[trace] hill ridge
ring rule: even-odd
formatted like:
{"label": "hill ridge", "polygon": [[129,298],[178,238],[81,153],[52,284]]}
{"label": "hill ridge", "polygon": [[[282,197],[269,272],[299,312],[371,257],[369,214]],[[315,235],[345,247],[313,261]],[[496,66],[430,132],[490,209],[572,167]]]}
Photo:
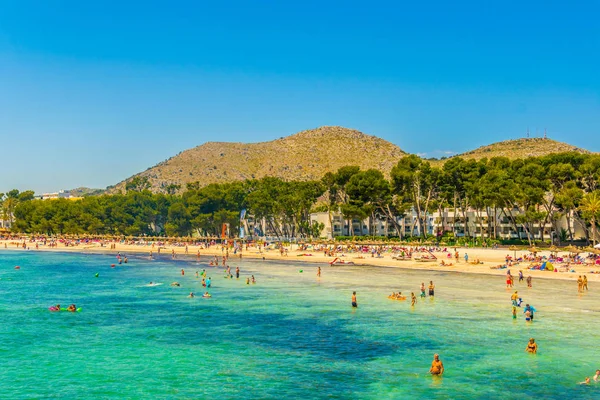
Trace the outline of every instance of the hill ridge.
{"label": "hill ridge", "polygon": [[[183,151],[135,175],[107,188],[108,193],[123,191],[127,182],[136,177],[147,177],[153,191],[164,191],[171,185],[178,185],[183,191],[188,183],[198,182],[201,187],[211,183],[219,183],[273,176],[288,180],[304,180],[319,179],[327,172],[333,172],[345,165],[357,165],[364,169],[374,168],[381,170],[387,177],[395,164],[404,156],[408,154],[396,145],[379,137],[339,126],[325,126],[298,132],[294,134],[269,141],[251,143],[218,141],[210,141]],[[587,154],[592,152],[572,145],[547,138],[536,138],[511,139],[490,144],[443,159],[429,159],[433,165],[440,165],[452,158],[477,159],[503,156],[513,159],[572,151]]]}
{"label": "hill ridge", "polygon": [[358,165],[364,169],[375,168],[381,170],[387,175],[391,169],[406,153],[397,146],[383,139],[356,130],[335,126],[326,126],[299,132],[292,135],[264,142],[251,143],[233,142],[209,142],[181,152],[170,158],[107,189],[108,193],[124,190],[126,182],[136,177],[147,177],[151,184],[151,190],[160,191],[172,184],[180,185],[182,189],[189,183],[198,181],[202,187],[207,184],[273,176],[291,180],[302,180],[319,179],[328,171],[335,171],[344,165]]}

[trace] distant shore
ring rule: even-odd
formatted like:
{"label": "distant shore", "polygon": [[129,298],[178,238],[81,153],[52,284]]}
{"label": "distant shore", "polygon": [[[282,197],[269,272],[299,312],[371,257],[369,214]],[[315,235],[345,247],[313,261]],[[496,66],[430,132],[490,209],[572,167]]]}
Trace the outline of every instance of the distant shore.
{"label": "distant shore", "polygon": [[[325,256],[324,252],[311,249],[299,250],[297,245],[291,245],[283,254],[277,249],[249,247],[241,252],[243,258],[299,262],[324,268],[335,268],[336,265],[330,267],[330,262],[336,259],[344,261],[341,265],[370,266],[392,268],[468,273],[505,276],[508,269],[517,280],[519,270],[523,271],[524,276],[531,276],[537,278],[576,280],[579,275],[586,274],[589,281],[600,281],[600,273],[590,273],[600,271],[600,265],[572,264],[569,268],[576,272],[553,272],[527,269],[531,263],[527,261],[501,269],[490,269],[505,263],[506,255],[520,257],[531,253],[527,251],[511,251],[507,249],[457,248],[459,254],[458,263],[454,256],[454,248],[448,247],[446,252],[440,251],[431,252],[437,257],[437,261],[394,260],[391,253],[384,253],[379,257],[373,257],[368,253],[338,253],[334,256]],[[200,246],[188,245],[187,254],[184,245],[165,245],[157,246],[112,242],[104,246],[94,243],[65,246],[60,242],[57,247],[40,246],[36,249],[36,243],[26,243],[30,251],[117,254],[125,255],[129,254],[153,256],[171,257],[174,252],[176,259],[195,260],[200,253],[200,261],[208,263],[217,256],[220,266],[226,251],[216,244],[206,249]],[[14,250],[23,250],[22,243],[14,240],[0,240],[0,252]],[[230,249],[228,262],[232,263],[239,260],[240,252],[235,253]],[[468,252],[469,261],[479,259],[480,264],[465,263],[464,256]],[[538,255],[549,257],[550,251],[541,251]],[[453,265],[441,265],[442,260]]]}

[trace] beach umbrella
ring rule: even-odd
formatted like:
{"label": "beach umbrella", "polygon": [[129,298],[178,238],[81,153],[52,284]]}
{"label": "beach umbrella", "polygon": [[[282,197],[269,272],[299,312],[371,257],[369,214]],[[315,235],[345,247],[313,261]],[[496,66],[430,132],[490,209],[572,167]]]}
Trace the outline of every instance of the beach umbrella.
{"label": "beach umbrella", "polygon": [[553,245],[549,247],[548,250],[553,253],[560,251],[560,248],[556,247],[558,246]]}
{"label": "beach umbrella", "polygon": [[530,252],[535,254],[536,253],[540,251],[540,249],[535,246],[533,246],[529,248],[528,251],[530,251]]}
{"label": "beach umbrella", "polygon": [[565,252],[573,253],[578,254],[582,252],[581,250],[576,247],[572,245],[566,247],[562,250]]}
{"label": "beach umbrella", "polygon": [[517,246],[513,245],[512,244],[509,248],[509,250],[514,252],[514,254],[513,258],[517,259],[516,258],[516,251],[520,249]]}
{"label": "beach umbrella", "polygon": [[583,249],[581,249],[585,252],[596,254],[600,254],[600,249],[597,249],[590,246]]}

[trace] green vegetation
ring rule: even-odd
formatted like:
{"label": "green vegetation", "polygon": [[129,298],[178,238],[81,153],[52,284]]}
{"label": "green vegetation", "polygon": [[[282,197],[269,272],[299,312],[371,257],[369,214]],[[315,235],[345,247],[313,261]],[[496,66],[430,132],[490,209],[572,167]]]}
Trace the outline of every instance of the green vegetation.
{"label": "green vegetation", "polygon": [[[587,232],[588,237],[595,237],[596,226],[600,220],[600,156],[573,152],[511,160],[505,157],[474,159],[451,158],[440,168],[414,155],[402,157],[391,170],[389,179],[376,169],[361,170],[359,166],[346,166],[325,174],[319,181],[285,180],[273,177],[204,186],[191,182],[182,194],[175,194],[177,188],[171,188],[168,193],[156,194],[149,191],[149,180],[139,176],[128,182],[126,194],[92,196],[77,200],[32,200],[33,193],[12,191],[0,198],[4,217],[14,216],[13,229],[20,232],[58,234],[98,234],[186,236],[194,234],[220,236],[222,224],[229,224],[232,236],[238,232],[240,210],[245,209],[257,220],[264,220],[268,230],[278,237],[315,237],[323,227],[310,221],[310,213],[316,210],[327,211],[331,222],[332,213],[339,211],[351,227],[351,220],[372,217],[368,231],[371,236],[377,233],[374,224],[375,219],[387,221],[396,228],[394,235],[403,236],[397,219],[412,209],[425,240],[426,227],[432,212],[439,211],[443,220],[441,226],[452,227],[452,231],[444,233],[456,239],[462,232],[466,241],[478,235],[489,244],[500,239],[496,218],[484,217],[494,215],[507,221],[519,235],[518,239],[533,243],[535,230],[541,231],[540,241],[550,241],[543,233],[545,225],[550,224],[560,240],[573,240],[573,228],[570,224],[562,231],[556,223],[562,216],[568,215]],[[466,224],[468,211],[476,214],[476,232],[469,231],[473,224]],[[451,218],[443,211],[453,211]],[[460,226],[466,231],[458,232]]]}

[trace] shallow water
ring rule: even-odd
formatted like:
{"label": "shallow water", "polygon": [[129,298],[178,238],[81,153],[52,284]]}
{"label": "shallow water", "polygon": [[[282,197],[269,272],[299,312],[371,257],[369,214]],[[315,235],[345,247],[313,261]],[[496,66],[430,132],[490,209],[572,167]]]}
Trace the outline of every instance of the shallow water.
{"label": "shallow water", "polygon": [[[524,300],[538,309],[534,323],[511,317],[510,292],[505,289],[503,277],[365,267],[323,267],[323,277],[316,279],[316,266],[289,262],[233,261],[232,270],[239,265],[243,273],[240,280],[223,278],[223,270],[193,262],[131,258],[129,264],[110,268],[115,256],[24,252],[1,252],[0,257],[0,351],[2,358],[0,398],[108,398],[131,399],[162,398],[353,398],[376,399],[417,398],[600,398],[600,385],[582,386],[576,384],[600,367],[600,351],[596,345],[600,294],[592,284],[591,292],[579,296],[573,282],[535,279],[533,289],[516,284]],[[391,290],[409,294],[431,279],[436,283],[436,298],[419,299],[417,305],[386,299]],[[211,299],[187,298],[190,290],[199,295],[204,291],[194,273],[204,267],[212,278]],[[443,378],[433,378],[427,373],[434,353],[439,352],[447,370]],[[48,312],[48,307],[57,303],[82,307],[80,313]],[[535,337],[540,347],[537,357],[524,353],[528,338]],[[351,291],[357,290],[359,309],[350,308]],[[254,273],[257,285],[245,285],[245,278]],[[165,283],[161,286],[147,287],[149,281]],[[180,281],[182,287],[170,287],[171,281]]]}

